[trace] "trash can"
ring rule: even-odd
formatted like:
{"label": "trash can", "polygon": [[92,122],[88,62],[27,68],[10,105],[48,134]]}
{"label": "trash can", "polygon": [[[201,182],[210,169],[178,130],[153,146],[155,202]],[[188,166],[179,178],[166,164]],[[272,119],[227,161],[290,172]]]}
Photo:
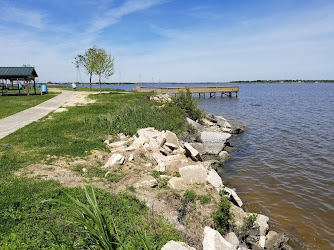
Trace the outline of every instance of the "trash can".
{"label": "trash can", "polygon": [[41,95],[49,93],[47,91],[47,85],[41,85]]}

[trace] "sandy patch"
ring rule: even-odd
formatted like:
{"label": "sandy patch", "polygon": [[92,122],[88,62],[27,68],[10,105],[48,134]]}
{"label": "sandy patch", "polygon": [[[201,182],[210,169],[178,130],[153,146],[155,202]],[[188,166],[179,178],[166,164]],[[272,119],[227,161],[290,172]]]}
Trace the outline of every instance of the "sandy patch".
{"label": "sandy patch", "polygon": [[85,105],[93,103],[97,102],[95,101],[97,100],[89,99],[88,97],[89,95],[94,94],[98,94],[98,92],[91,92],[75,91],[75,93],[73,97],[67,102],[62,106],[64,107],[68,107],[81,105]]}

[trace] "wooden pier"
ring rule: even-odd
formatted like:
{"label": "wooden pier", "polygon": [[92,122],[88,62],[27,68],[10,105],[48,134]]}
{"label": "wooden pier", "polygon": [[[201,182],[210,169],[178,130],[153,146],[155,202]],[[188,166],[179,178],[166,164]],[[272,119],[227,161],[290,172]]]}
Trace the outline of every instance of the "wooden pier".
{"label": "wooden pier", "polygon": [[[231,97],[234,92],[236,97],[237,97],[239,91],[239,87],[238,86],[234,87],[228,86],[220,86],[214,87],[209,86],[207,87],[190,87],[188,88],[191,93],[198,93],[200,99],[201,97],[205,98],[205,94],[208,93],[210,94],[210,98],[215,97],[217,93],[221,93],[221,98],[225,95]],[[142,92],[154,92],[160,94],[176,94],[182,92],[186,92],[187,87],[141,87],[137,86],[135,90],[135,91]]]}

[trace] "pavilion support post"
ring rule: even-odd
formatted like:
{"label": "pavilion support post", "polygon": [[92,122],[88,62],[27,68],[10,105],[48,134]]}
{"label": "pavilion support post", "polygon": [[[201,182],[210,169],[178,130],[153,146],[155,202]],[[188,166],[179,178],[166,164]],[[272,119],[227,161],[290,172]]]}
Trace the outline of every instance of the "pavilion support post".
{"label": "pavilion support post", "polygon": [[34,85],[34,92],[36,96],[36,84],[35,79],[33,79]]}
{"label": "pavilion support post", "polygon": [[27,96],[29,96],[30,95],[29,90],[29,82],[27,78],[26,82],[27,80]]}

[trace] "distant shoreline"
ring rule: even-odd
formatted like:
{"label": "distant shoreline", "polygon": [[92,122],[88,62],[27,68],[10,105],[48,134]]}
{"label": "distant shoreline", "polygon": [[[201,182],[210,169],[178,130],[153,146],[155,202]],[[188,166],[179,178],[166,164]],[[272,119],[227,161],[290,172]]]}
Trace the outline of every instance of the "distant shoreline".
{"label": "distant shoreline", "polygon": [[[220,82],[157,82],[132,82],[110,83],[103,83],[103,85],[160,85],[165,84],[163,85],[171,84],[169,85],[184,84],[210,84],[214,85],[225,84],[237,84],[258,83],[309,83],[334,83],[334,80],[281,80],[255,80],[253,81],[242,81]],[[71,84],[71,82],[67,83],[57,83],[49,82],[45,84],[52,85],[64,85]],[[89,85],[89,83],[86,83],[74,82],[78,85]],[[92,83],[92,85],[98,85],[98,83]]]}

